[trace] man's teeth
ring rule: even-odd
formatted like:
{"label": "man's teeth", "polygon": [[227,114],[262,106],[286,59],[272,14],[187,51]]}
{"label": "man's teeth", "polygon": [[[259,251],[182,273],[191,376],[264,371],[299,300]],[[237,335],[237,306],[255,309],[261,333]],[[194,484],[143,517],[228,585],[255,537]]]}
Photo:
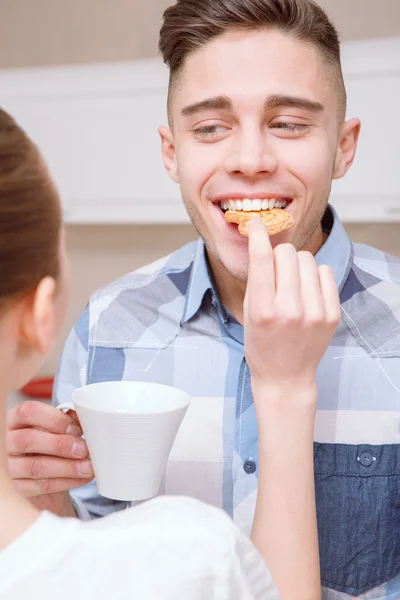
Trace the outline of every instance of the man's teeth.
{"label": "man's teeth", "polygon": [[235,210],[252,211],[271,210],[274,208],[285,208],[288,203],[286,200],[268,199],[247,199],[239,200],[232,199],[224,201],[220,202],[222,210]]}

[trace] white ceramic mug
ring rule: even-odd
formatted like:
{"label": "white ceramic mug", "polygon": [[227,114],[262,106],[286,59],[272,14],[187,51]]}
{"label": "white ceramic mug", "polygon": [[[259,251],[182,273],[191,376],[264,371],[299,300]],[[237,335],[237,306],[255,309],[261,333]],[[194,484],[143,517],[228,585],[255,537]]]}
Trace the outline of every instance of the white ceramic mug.
{"label": "white ceramic mug", "polygon": [[75,410],[79,417],[92,461],[98,490],[101,495],[112,499],[128,501],[138,501],[147,499],[157,495],[164,475],[167,461],[174,441],[190,402],[190,397],[186,392],[170,386],[145,382],[123,381],[93,383],[77,389],[72,394],[72,402],[59,405],[58,408],[65,411]]}

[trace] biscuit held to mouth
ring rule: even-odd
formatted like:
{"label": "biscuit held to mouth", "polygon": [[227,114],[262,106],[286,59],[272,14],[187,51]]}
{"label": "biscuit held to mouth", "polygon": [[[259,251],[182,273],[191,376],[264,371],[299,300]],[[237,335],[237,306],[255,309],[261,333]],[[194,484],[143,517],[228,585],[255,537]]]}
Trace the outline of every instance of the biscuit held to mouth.
{"label": "biscuit held to mouth", "polygon": [[270,236],[280,233],[290,228],[294,225],[295,221],[292,215],[286,210],[279,208],[272,208],[274,209],[257,211],[227,210],[224,215],[227,222],[238,224],[239,233],[248,238],[248,224],[254,216],[259,216],[266,227]]}

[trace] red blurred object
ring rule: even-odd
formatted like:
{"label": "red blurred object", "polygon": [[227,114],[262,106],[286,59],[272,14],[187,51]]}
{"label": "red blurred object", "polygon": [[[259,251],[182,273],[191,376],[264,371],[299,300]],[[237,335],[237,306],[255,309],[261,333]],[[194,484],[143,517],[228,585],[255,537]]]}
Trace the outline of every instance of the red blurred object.
{"label": "red blurred object", "polygon": [[20,390],[23,394],[30,397],[37,398],[51,399],[54,381],[54,377],[45,377],[43,378],[36,378],[32,380],[27,384]]}

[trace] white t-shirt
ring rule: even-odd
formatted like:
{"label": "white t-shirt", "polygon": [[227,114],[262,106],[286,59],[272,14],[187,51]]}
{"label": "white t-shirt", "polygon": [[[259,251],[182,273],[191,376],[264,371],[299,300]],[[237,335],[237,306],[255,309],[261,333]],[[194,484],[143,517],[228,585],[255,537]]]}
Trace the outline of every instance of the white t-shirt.
{"label": "white t-shirt", "polygon": [[192,499],[177,497],[161,497],[135,507],[95,521],[83,522],[76,519],[62,519],[44,511],[30,528],[0,553],[0,600],[201,600],[279,600],[279,595],[260,556],[250,542],[223,512]]}

